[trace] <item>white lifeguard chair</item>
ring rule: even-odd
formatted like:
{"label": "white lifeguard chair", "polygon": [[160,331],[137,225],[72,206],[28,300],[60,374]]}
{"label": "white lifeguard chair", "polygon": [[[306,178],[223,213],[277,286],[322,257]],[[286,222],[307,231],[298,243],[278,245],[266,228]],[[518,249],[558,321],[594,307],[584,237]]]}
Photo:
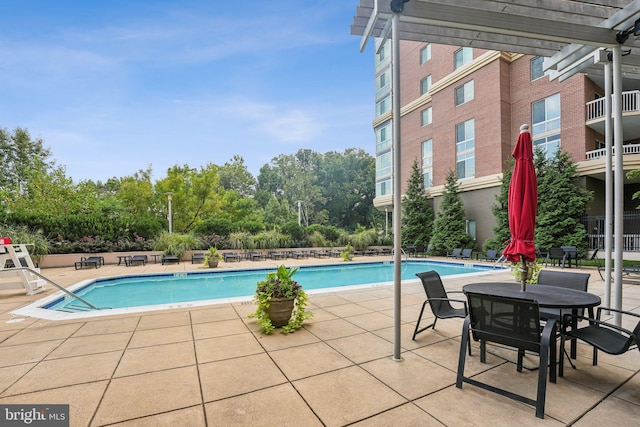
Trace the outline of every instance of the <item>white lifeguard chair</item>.
{"label": "white lifeguard chair", "polygon": [[[17,289],[24,287],[28,296],[40,292],[44,291],[44,285],[46,281],[35,276],[29,271],[25,269],[15,269],[21,267],[29,268],[39,273],[39,268],[36,268],[29,254],[26,244],[12,244],[10,238],[0,238],[0,290]],[[19,280],[14,280],[16,276]]]}

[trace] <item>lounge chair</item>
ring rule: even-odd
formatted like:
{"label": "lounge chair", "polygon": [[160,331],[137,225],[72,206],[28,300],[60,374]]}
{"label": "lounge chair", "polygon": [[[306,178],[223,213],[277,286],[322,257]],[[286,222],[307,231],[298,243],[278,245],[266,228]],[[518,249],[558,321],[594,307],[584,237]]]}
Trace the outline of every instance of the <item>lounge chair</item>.
{"label": "lounge chair", "polygon": [[487,250],[485,255],[484,258],[485,261],[496,261],[500,258],[498,258],[497,250],[493,249],[488,249],[490,250]]}
{"label": "lounge chair", "polygon": [[96,269],[103,265],[104,265],[104,257],[100,256],[92,256],[88,257],[81,257],[80,261],[74,263],[74,267],[76,270],[80,268],[85,267],[94,266]]}
{"label": "lounge chair", "polygon": [[204,253],[193,253],[191,257],[191,262],[192,264],[199,263],[199,264],[204,263],[205,255]]}
{"label": "lounge chair", "polygon": [[273,260],[282,259],[286,259],[286,253],[282,252],[274,251],[269,251],[268,253],[268,257]]}
{"label": "lounge chair", "polygon": [[446,255],[448,257],[456,258],[460,257],[460,256],[462,252],[462,248],[454,248],[452,252],[451,253]]}
{"label": "lounge chair", "polygon": [[335,249],[331,249],[329,252],[329,256],[331,257],[335,257],[337,258],[341,256],[342,250]]}
{"label": "lounge chair", "polygon": [[134,264],[135,263],[139,263],[143,265],[143,266],[147,264],[148,259],[146,255],[135,255],[125,259],[125,265],[128,267]]}
{"label": "lounge chair", "polygon": [[265,260],[266,258],[266,257],[263,253],[259,252],[249,252],[248,256],[251,261],[261,260]]}
{"label": "lounge chair", "polygon": [[473,249],[471,248],[467,248],[463,249],[459,256],[456,258],[463,259],[470,259],[472,255],[473,251]]}
{"label": "lounge chair", "polygon": [[178,263],[179,265],[179,257],[174,255],[163,255],[162,258],[162,265],[164,265],[166,263]]}
{"label": "lounge chair", "polygon": [[329,257],[329,252],[325,250],[315,250],[315,249],[310,251],[311,255],[316,258]]}
{"label": "lounge chair", "polygon": [[224,262],[235,261],[240,261],[240,255],[237,254],[239,253],[233,252],[228,252],[223,254],[223,258]]}

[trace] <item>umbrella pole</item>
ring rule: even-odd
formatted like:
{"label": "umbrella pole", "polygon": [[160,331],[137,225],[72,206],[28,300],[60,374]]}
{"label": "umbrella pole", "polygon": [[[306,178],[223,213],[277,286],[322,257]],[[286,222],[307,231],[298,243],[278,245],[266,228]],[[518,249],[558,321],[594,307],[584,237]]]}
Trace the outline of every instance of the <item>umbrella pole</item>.
{"label": "umbrella pole", "polygon": [[526,260],[524,256],[521,256],[521,265],[520,269],[521,279],[521,291],[524,292],[526,291],[526,287],[527,273],[528,269],[527,268]]}

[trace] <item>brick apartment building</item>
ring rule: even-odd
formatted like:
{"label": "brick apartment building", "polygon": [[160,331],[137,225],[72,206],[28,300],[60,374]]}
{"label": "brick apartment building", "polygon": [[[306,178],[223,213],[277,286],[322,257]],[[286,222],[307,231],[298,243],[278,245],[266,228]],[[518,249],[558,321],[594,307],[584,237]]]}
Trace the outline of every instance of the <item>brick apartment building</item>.
{"label": "brick apartment building", "polygon": [[[585,217],[590,247],[604,247],[604,115],[602,82],[596,77],[578,74],[563,82],[551,81],[542,71],[543,58],[505,52],[401,40],[400,45],[400,63],[401,133],[402,169],[399,174],[404,192],[414,159],[423,171],[426,193],[437,213],[447,174],[452,170],[456,173],[467,217],[468,231],[481,247],[493,234],[495,219],[490,210],[500,189],[502,174],[517,139],[520,125],[529,124],[535,146],[543,149],[548,156],[553,156],[561,146],[577,162],[581,185],[593,192],[594,198]],[[373,125],[376,136],[376,208],[390,212],[393,200],[393,182],[391,98],[391,45],[389,40],[375,56],[376,114]],[[624,160],[625,172],[640,167],[640,92],[626,86],[623,99],[625,150]],[[640,217],[636,208],[640,201],[631,199],[634,192],[640,191],[640,183],[628,181],[625,187],[625,251],[640,251]]]}

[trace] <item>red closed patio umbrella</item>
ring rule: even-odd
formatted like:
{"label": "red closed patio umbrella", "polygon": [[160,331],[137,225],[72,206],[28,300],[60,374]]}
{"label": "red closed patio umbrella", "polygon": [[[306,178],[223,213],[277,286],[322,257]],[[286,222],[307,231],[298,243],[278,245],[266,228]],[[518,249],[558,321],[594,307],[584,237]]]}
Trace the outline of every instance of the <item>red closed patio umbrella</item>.
{"label": "red closed patio umbrella", "polygon": [[522,291],[526,290],[526,262],[535,262],[536,254],[534,240],[535,226],[538,198],[536,173],[533,158],[533,150],[531,136],[529,132],[529,126],[525,124],[520,127],[520,132],[517,143],[512,154],[515,160],[515,164],[509,187],[508,200],[508,215],[511,238],[503,253],[507,260],[513,262],[522,262],[521,276],[522,280]]}

